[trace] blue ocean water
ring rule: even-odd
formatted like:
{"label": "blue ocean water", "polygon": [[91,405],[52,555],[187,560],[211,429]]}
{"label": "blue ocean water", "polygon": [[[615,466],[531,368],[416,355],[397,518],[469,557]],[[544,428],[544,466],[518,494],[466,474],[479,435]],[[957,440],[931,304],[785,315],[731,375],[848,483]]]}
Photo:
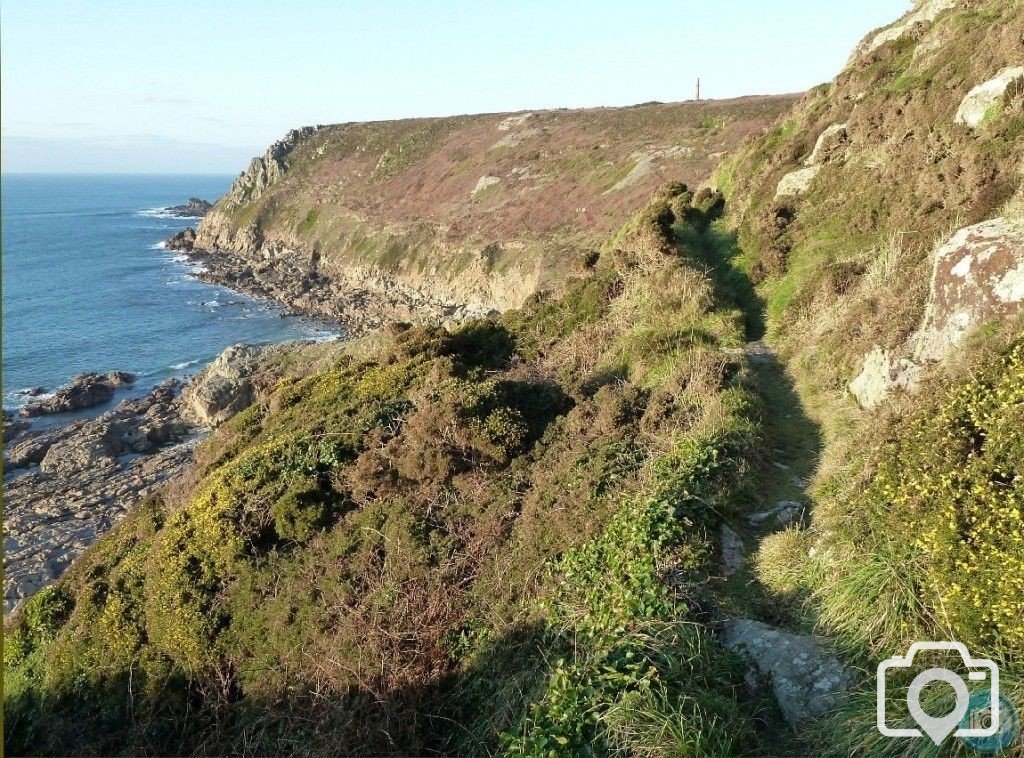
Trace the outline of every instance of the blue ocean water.
{"label": "blue ocean water", "polygon": [[14,408],[24,401],[18,390],[38,385],[52,391],[80,372],[122,370],[136,373],[140,378],[130,394],[141,394],[168,377],[194,373],[227,346],[240,342],[259,344],[299,338],[331,338],[336,333],[327,326],[296,317],[281,317],[279,309],[265,302],[194,279],[195,267],[173,252],[157,248],[166,237],[198,220],[167,217],[159,209],[183,203],[194,196],[214,201],[229,187],[232,176],[3,175],[2,180],[2,318],[3,407]]}

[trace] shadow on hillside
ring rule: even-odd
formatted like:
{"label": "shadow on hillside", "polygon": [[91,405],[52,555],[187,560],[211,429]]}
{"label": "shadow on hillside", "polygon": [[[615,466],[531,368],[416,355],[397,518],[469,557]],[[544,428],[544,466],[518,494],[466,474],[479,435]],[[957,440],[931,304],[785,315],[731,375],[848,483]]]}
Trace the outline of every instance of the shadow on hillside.
{"label": "shadow on hillside", "polygon": [[714,286],[716,299],[720,305],[738,307],[744,315],[745,335],[748,340],[759,340],[764,337],[766,329],[764,316],[765,302],[758,294],[750,277],[737,263],[741,252],[735,233],[727,231],[711,222],[704,229],[687,224],[678,224],[673,230],[684,255],[694,261],[706,265]]}
{"label": "shadow on hillside", "polygon": [[138,670],[111,677],[82,677],[71,690],[43,697],[17,692],[4,703],[5,755],[155,754],[160,755],[484,755],[496,752],[502,732],[516,727],[545,678],[546,668],[542,654],[542,625],[524,625],[483,646],[465,671],[448,673],[429,683],[389,690],[375,682],[334,694],[327,682],[298,677],[272,693],[246,694],[234,671],[214,673],[189,681],[181,673],[159,681],[149,680]]}

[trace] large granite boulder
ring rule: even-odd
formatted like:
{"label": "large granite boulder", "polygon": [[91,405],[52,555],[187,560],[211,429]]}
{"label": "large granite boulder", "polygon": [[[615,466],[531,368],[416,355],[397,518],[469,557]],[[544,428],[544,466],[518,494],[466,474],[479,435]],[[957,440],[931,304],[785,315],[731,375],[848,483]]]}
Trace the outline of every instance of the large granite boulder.
{"label": "large granite boulder", "polygon": [[954,352],[965,337],[987,323],[1016,315],[1024,311],[1024,215],[1013,213],[961,229],[937,249],[934,256],[930,293],[921,325],[904,345],[892,350],[877,345],[866,355],[861,371],[848,387],[862,407],[869,409],[881,404],[893,390],[915,391],[927,363],[941,362]]}
{"label": "large granite boulder", "polygon": [[1024,66],[1003,68],[991,79],[971,89],[961,102],[954,119],[956,123],[975,128],[981,125],[989,115],[1009,98],[1024,92]]}
{"label": "large granite boulder", "polygon": [[256,347],[239,344],[228,348],[187,385],[182,394],[185,415],[204,427],[217,427],[251,404],[255,395],[251,376],[258,367],[261,350]]}
{"label": "large granite boulder", "polygon": [[833,709],[841,696],[853,682],[853,673],[843,665],[820,638],[813,635],[799,635],[784,631],[750,619],[736,619],[726,623],[723,630],[723,640],[726,647],[739,653],[751,661],[756,670],[754,681],[770,683],[775,698],[788,724],[796,731],[806,727],[810,720]]}
{"label": "large granite boulder", "polygon": [[936,251],[930,293],[923,325],[916,334],[914,359],[918,361],[942,361],[966,335],[985,323],[1019,313],[1024,307],[1024,220],[1001,217],[962,229]]}

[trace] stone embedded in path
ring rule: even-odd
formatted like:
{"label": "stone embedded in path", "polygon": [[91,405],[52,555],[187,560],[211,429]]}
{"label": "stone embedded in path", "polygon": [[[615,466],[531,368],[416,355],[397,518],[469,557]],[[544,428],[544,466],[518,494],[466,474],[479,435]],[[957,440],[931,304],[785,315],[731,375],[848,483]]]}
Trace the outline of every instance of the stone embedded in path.
{"label": "stone embedded in path", "polygon": [[776,700],[786,720],[795,731],[805,728],[810,720],[833,709],[837,705],[840,695],[849,688],[853,681],[853,675],[835,656],[820,638],[813,635],[800,635],[787,632],[750,619],[737,619],[724,623],[723,640],[727,647],[751,660],[761,677],[769,679]]}
{"label": "stone embedded in path", "polygon": [[742,568],[746,559],[746,551],[742,540],[738,534],[726,524],[722,524],[720,530],[721,560],[721,569],[724,576],[732,576]]}
{"label": "stone embedded in path", "polygon": [[748,517],[748,523],[753,526],[759,526],[773,517],[779,526],[785,526],[795,521],[801,516],[803,509],[803,505],[799,501],[783,500],[778,502],[774,508],[768,510],[755,513]]}

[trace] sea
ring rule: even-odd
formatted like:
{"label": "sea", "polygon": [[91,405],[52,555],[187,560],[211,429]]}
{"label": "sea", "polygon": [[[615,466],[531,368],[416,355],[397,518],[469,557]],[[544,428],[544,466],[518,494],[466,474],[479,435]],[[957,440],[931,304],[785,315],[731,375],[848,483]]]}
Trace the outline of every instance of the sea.
{"label": "sea", "polygon": [[196,196],[213,202],[228,189],[233,177],[202,175],[16,175],[0,176],[0,204],[2,253],[2,392],[4,409],[15,410],[25,402],[24,389],[42,386],[48,393],[67,383],[76,373],[121,370],[137,374],[137,383],[104,406],[50,418],[51,423],[100,414],[127,396],[143,394],[169,377],[184,378],[195,373],[227,347],[237,343],[264,344],[294,339],[337,339],[344,335],[337,327],[296,316],[285,316],[276,305],[197,279],[198,266],[177,253],[163,249],[163,240],[199,219],[174,217],[165,210]]}

